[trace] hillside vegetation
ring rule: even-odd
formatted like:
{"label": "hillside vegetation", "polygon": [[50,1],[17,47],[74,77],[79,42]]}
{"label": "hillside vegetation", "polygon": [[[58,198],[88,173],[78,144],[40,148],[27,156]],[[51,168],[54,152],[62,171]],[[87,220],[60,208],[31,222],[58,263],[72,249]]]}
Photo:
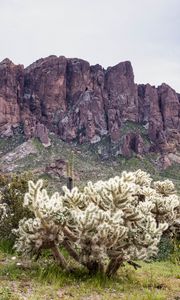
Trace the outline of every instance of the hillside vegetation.
{"label": "hillside vegetation", "polygon": [[[22,147],[25,137],[17,135],[16,137],[5,139],[0,139],[0,168],[4,172],[20,173],[24,171],[32,171],[37,177],[39,176],[48,180],[51,187],[52,181],[54,186],[59,187],[66,183],[66,162],[73,159],[74,175],[75,184],[79,186],[83,186],[90,180],[94,182],[100,179],[105,180],[120,174],[124,170],[129,171],[133,171],[140,169],[150,173],[154,180],[163,180],[167,178],[173,181],[178,191],[180,191],[180,169],[178,164],[174,164],[165,170],[161,169],[158,164],[158,154],[153,153],[143,156],[134,155],[129,159],[119,156],[107,159],[102,159],[99,153],[103,151],[103,149],[108,147],[108,142],[107,138],[102,139],[101,141],[95,144],[87,144],[79,145],[74,143],[68,144],[59,139],[55,134],[50,134],[51,142],[51,146],[45,148],[37,138],[34,138],[28,142],[28,145],[21,149],[18,147]],[[57,160],[61,160],[61,166],[55,164]]]}

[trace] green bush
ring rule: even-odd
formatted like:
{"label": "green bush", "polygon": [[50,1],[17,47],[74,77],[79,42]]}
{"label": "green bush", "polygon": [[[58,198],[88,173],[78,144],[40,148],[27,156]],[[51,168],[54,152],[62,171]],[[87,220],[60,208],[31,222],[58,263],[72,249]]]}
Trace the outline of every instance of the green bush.
{"label": "green bush", "polygon": [[173,242],[173,250],[170,256],[170,261],[171,261],[176,264],[180,265],[180,240],[174,239]]}
{"label": "green bush", "polygon": [[169,259],[170,255],[173,253],[173,240],[169,237],[167,235],[163,235],[159,244],[159,249],[158,254],[156,259],[162,261],[160,260],[165,260]]}
{"label": "green bush", "polygon": [[13,236],[11,232],[13,228],[17,228],[18,226],[19,220],[25,217],[29,217],[32,215],[31,214],[28,210],[23,207],[23,201],[25,192],[28,190],[28,183],[27,185],[28,180],[32,179],[32,174],[28,173],[24,173],[20,175],[6,175],[0,174],[0,186],[1,198],[1,202],[6,204],[7,206],[7,216],[3,221],[0,228],[0,238],[1,240],[5,239],[14,240]]}
{"label": "green bush", "polygon": [[159,244],[159,251],[156,259],[161,261],[169,259],[171,261],[176,264],[180,264],[180,242],[177,238],[173,237],[170,237],[170,236],[166,234],[167,235],[163,235]]}

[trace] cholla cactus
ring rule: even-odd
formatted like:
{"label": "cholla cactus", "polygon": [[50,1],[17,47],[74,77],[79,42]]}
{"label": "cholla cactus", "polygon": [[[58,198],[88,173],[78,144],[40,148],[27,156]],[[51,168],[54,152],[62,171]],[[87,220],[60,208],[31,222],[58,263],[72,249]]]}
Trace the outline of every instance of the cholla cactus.
{"label": "cholla cactus", "polygon": [[34,254],[39,252],[43,248],[51,248],[55,254],[56,258],[58,259],[61,266],[65,267],[65,263],[57,247],[63,241],[64,237],[61,225],[65,223],[65,208],[63,207],[61,199],[58,193],[55,193],[50,199],[46,190],[42,189],[43,185],[43,181],[39,180],[35,185],[31,180],[28,184],[29,188],[29,193],[26,193],[24,199],[24,207],[28,207],[34,214],[35,218],[33,219],[31,218],[27,220],[23,218],[19,223],[19,228],[12,231],[19,236],[19,238],[16,244],[16,248],[19,252],[30,253]]}
{"label": "cholla cactus", "polygon": [[20,221],[19,229],[15,231],[18,237],[16,244],[17,250],[24,253],[32,253],[37,252],[44,248],[51,248],[56,259],[62,268],[67,268],[67,263],[58,248],[60,245],[64,246],[72,257],[77,261],[88,268],[90,272],[105,272],[109,276],[113,275],[123,263],[125,261],[131,262],[135,259],[148,259],[157,254],[159,242],[162,234],[175,219],[178,210],[180,206],[180,202],[178,198],[175,194],[174,185],[169,181],[157,182],[152,186],[152,180],[146,172],[138,171],[128,173],[124,171],[120,177],[111,178],[107,181],[99,181],[94,184],[90,181],[82,192],[76,187],[70,191],[65,187],[63,187],[63,195],[56,193],[51,197],[49,197],[46,190],[42,188],[43,183],[40,179],[35,185],[31,180],[29,183],[29,191],[25,196],[24,203],[34,214],[34,219],[24,219]]}

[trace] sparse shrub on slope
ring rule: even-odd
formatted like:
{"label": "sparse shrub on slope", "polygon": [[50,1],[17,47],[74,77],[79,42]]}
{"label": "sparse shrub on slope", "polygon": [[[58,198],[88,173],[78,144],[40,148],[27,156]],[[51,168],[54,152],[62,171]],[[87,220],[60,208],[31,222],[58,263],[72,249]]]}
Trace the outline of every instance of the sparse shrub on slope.
{"label": "sparse shrub on slope", "polygon": [[167,180],[163,182],[156,182],[152,185],[152,180],[148,174],[140,170],[128,173],[124,171],[120,177],[111,178],[107,181],[99,181],[96,183],[89,182],[82,192],[76,187],[70,191],[65,187],[63,187],[63,195],[56,193],[49,197],[46,190],[44,189],[42,179],[35,183],[29,181],[29,192],[25,194],[24,202],[24,206],[30,210],[35,216],[29,219],[25,218],[20,221],[18,229],[14,231],[18,238],[16,242],[16,249],[25,254],[38,254],[45,248],[50,248],[58,264],[67,271],[69,268],[65,258],[59,250],[59,245],[63,246],[74,259],[88,269],[90,273],[100,272],[110,276],[116,273],[119,268],[126,261],[135,266],[137,265],[132,261],[138,259],[147,260],[157,255],[158,249],[158,244],[163,233],[176,219],[177,211],[180,205],[178,197],[175,193],[173,184]]}

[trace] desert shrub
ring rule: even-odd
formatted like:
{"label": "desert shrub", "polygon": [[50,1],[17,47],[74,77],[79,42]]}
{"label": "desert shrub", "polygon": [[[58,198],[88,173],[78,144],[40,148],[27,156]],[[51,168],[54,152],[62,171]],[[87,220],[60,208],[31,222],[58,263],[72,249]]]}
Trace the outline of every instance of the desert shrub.
{"label": "desert shrub", "polygon": [[180,263],[180,231],[179,218],[174,222],[174,224],[167,229],[163,234],[160,241],[159,245],[158,249],[159,247],[158,253],[156,259],[162,261],[160,260],[165,260],[169,259],[175,263]]}
{"label": "desert shrub", "polygon": [[162,235],[158,248],[159,248],[158,251],[156,259],[161,261],[162,260],[166,260],[170,258],[170,256],[174,251],[173,239],[169,236],[167,234],[163,234],[165,235]]}
{"label": "desert shrub", "polygon": [[24,195],[28,188],[28,182],[32,177],[33,176],[29,173],[23,173],[25,174],[15,175],[6,175],[0,174],[0,186],[1,198],[1,202],[6,209],[6,218],[4,218],[2,223],[0,227],[0,238],[3,239],[7,239],[5,238],[12,239],[14,237],[11,232],[13,228],[17,228],[20,220],[25,217],[28,217],[32,215],[30,211],[26,208],[23,207],[23,203]]}
{"label": "desert shrub", "polygon": [[176,217],[172,223],[163,234],[160,241],[159,245],[159,249],[157,257],[158,260],[164,260],[169,259],[173,261],[174,261],[174,263],[180,262],[180,207],[177,207],[176,212]]}
{"label": "desert shrub", "polygon": [[158,253],[156,259],[160,261],[169,260],[173,263],[179,265],[180,263],[180,240],[176,238],[171,236],[166,233],[162,237],[159,244],[159,248]]}
{"label": "desert shrub", "polygon": [[171,253],[169,258],[171,259],[169,260],[176,264],[180,265],[180,240],[174,239],[173,242],[173,249],[172,253]]}
{"label": "desert shrub", "polygon": [[2,203],[0,203],[0,223],[1,225],[3,221],[7,215],[7,212],[6,205]]}
{"label": "desert shrub", "polygon": [[24,254],[39,255],[43,249],[50,248],[58,264],[64,269],[69,270],[69,267],[65,258],[59,248],[63,246],[76,261],[87,268],[90,273],[102,272],[111,277],[126,261],[137,267],[133,260],[141,259],[148,260],[157,255],[159,242],[164,231],[173,224],[177,217],[177,211],[180,205],[180,201],[175,191],[173,183],[168,180],[161,182],[152,182],[150,175],[140,170],[137,171],[128,173],[124,171],[120,177],[111,178],[107,181],[99,181],[94,184],[90,181],[82,192],[76,187],[70,191],[64,186],[62,195],[54,193],[50,198],[45,188],[43,190],[43,183],[40,179],[36,184],[29,180],[29,192],[25,194],[24,203],[24,207],[28,208],[34,215],[31,219],[23,218],[19,224],[19,228],[13,231],[18,236],[15,247],[18,251]]}
{"label": "desert shrub", "polygon": [[0,225],[2,225],[2,223],[7,216],[7,208],[6,204],[2,202],[3,200],[2,199],[2,195],[0,192]]}

